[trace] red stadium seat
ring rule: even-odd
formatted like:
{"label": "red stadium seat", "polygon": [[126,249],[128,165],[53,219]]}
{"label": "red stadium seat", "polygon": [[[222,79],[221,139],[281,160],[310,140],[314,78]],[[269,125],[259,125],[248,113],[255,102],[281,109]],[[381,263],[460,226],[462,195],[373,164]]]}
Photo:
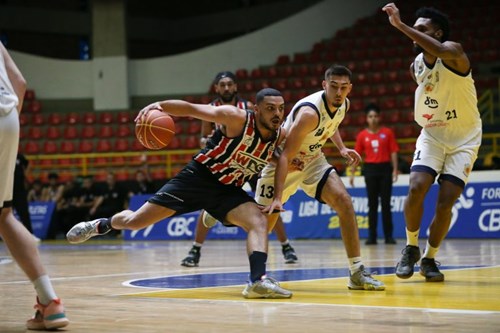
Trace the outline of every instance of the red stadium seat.
{"label": "red stadium seat", "polygon": [[66,154],[71,154],[75,153],[76,150],[75,145],[73,141],[69,141],[65,140],[61,142],[60,151],[61,153]]}
{"label": "red stadium seat", "polygon": [[109,152],[112,150],[112,146],[110,141],[106,139],[99,139],[96,145],[96,151],[99,152]]}
{"label": "red stadium seat", "polygon": [[278,71],[276,67],[270,67],[265,70],[265,76],[268,78],[276,78],[278,75]]}
{"label": "red stadium seat", "polygon": [[27,89],[24,96],[24,100],[32,102],[31,101],[35,100],[36,96],[35,91],[31,89]]}
{"label": "red stadium seat", "polygon": [[168,146],[169,149],[177,149],[181,148],[181,141],[178,136],[174,136]]}
{"label": "red stadium seat", "polygon": [[48,126],[45,136],[46,138],[54,140],[55,139],[59,139],[61,135],[59,128],[60,127],[56,127],[50,126],[49,128]]}
{"label": "red stadium seat", "polygon": [[124,152],[129,150],[129,143],[127,139],[120,138],[116,140],[114,146],[114,150],[120,152]]}
{"label": "red stadium seat", "polygon": [[83,120],[84,124],[89,124],[87,125],[94,124],[95,124],[97,120],[97,116],[95,112],[86,112],[83,116]]}
{"label": "red stadium seat", "polygon": [[55,141],[46,141],[44,144],[43,149],[43,153],[46,154],[55,154],[58,152],[58,148],[57,145]]}
{"label": "red stadium seat", "polygon": [[28,133],[28,138],[32,140],[37,140],[42,138],[43,136],[43,135],[42,131],[40,127],[30,127]]}
{"label": "red stadium seat", "polygon": [[112,126],[108,125],[103,125],[98,132],[99,137],[104,138],[108,138],[113,137],[114,133],[114,130]]}
{"label": "red stadium seat", "polygon": [[279,65],[283,65],[291,63],[290,62],[290,57],[287,55],[280,55],[279,57],[278,55],[277,62],[275,62]]}
{"label": "red stadium seat", "polygon": [[110,112],[100,112],[99,117],[99,122],[102,124],[109,124],[113,123],[113,118],[114,118],[112,113]]}
{"label": "red stadium seat", "polygon": [[201,127],[202,125],[200,120],[194,119],[193,120],[189,122],[187,129],[187,134],[200,134],[201,132]]}
{"label": "red stadium seat", "polygon": [[251,78],[254,79],[259,79],[263,77],[263,72],[261,68],[256,68],[251,71]]}
{"label": "red stadium seat", "polygon": [[248,71],[245,69],[239,69],[235,72],[236,78],[239,80],[237,81],[243,80],[248,78]]}
{"label": "red stadium seat", "polygon": [[28,115],[24,114],[26,113],[21,113],[19,116],[19,118],[20,126],[24,126],[28,124],[29,123],[29,119]]}
{"label": "red stadium seat", "polygon": [[40,101],[34,100],[30,102],[29,102],[27,106],[27,111],[31,113],[40,113],[42,107]]}
{"label": "red stadium seat", "polygon": [[28,141],[25,145],[23,151],[26,154],[38,154],[40,151],[40,147],[38,142],[34,141]]}
{"label": "red stadium seat", "polygon": [[76,139],[78,136],[78,132],[76,127],[74,126],[66,126],[64,130],[63,137],[66,139]]}
{"label": "red stadium seat", "polygon": [[147,149],[136,139],[135,139],[131,141],[131,143],[130,147],[132,151],[143,151]]}
{"label": "red stadium seat", "polygon": [[78,123],[80,119],[80,117],[78,113],[74,112],[71,112],[66,115],[66,120],[65,120],[68,125],[74,125]]}
{"label": "red stadium seat", "polygon": [[31,116],[31,122],[30,120],[31,125],[40,126],[44,124],[45,122],[45,120],[42,114],[35,114]]}
{"label": "red stadium seat", "polygon": [[47,118],[47,120],[48,124],[53,125],[58,125],[62,123],[62,117],[60,113],[51,113]]}
{"label": "red stadium seat", "polygon": [[188,149],[192,149],[199,148],[199,137],[197,136],[189,136],[185,139],[184,143],[184,147],[182,148]]}
{"label": "red stadium seat", "polygon": [[89,140],[81,140],[79,145],[79,149],[78,149],[80,153],[88,153],[93,152],[94,148],[93,142]]}
{"label": "red stadium seat", "polygon": [[127,124],[131,122],[132,122],[133,118],[131,112],[126,111],[122,111],[118,113],[117,118],[117,122],[121,124]]}
{"label": "red stadium seat", "polygon": [[278,69],[279,76],[281,77],[288,78],[292,77],[294,73],[294,69],[292,65],[283,65],[285,66],[280,66]]}
{"label": "red stadium seat", "polygon": [[116,134],[119,137],[127,137],[132,135],[131,125],[120,124],[117,129]]}
{"label": "red stadium seat", "polygon": [[86,125],[88,126],[84,126],[81,131],[81,137],[87,139],[91,139],[96,137],[96,131],[95,126],[91,125]]}

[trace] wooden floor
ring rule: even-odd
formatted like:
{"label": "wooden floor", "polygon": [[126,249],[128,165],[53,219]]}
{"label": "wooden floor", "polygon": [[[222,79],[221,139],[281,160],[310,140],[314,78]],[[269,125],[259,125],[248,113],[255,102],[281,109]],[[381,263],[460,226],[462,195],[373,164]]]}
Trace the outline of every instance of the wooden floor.
{"label": "wooden floor", "polygon": [[[500,240],[446,240],[438,256],[447,280],[443,283],[428,283],[418,274],[407,280],[396,279],[393,273],[403,245],[402,239],[397,245],[362,246],[364,262],[378,272],[378,277],[386,283],[387,289],[381,292],[349,291],[346,286],[347,280],[346,259],[342,244],[339,240],[297,240],[292,242],[299,257],[299,263],[291,265],[284,264],[279,243],[271,240],[268,273],[282,281],[282,285],[295,293],[291,300],[246,300],[241,295],[248,270],[244,241],[208,241],[203,247],[200,268],[183,268],[179,263],[190,248],[190,242],[148,242],[94,241],[77,246],[62,242],[43,242],[40,246],[43,260],[53,279],[56,290],[66,305],[67,314],[71,322],[66,330],[70,332],[340,332],[500,332]],[[10,260],[4,244],[0,242],[0,333],[25,332],[24,322],[32,313],[35,292],[17,265]]]}

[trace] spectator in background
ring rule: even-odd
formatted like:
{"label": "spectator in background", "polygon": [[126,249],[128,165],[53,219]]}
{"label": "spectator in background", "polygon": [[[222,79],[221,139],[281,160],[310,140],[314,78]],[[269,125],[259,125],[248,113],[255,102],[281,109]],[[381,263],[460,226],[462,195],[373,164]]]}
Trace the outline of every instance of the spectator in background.
{"label": "spectator in background", "polygon": [[53,172],[48,174],[48,184],[44,189],[42,195],[42,201],[51,201],[57,203],[62,199],[62,197],[64,189],[64,185],[59,183],[59,177],[57,173]]}
{"label": "spectator in background", "polygon": [[[108,172],[105,183],[100,192],[94,205],[89,211],[90,219],[95,219],[100,216],[111,216],[127,208],[128,191],[117,182],[114,173]],[[121,234],[120,231],[115,231],[110,236]],[[81,216],[79,218],[81,221]]]}
{"label": "spectator in background", "polygon": [[33,238],[39,243],[40,239],[34,235],[32,227],[31,218],[29,211],[28,197],[28,193],[26,185],[26,173],[29,166],[29,162],[23,154],[19,153],[17,155],[14,177],[13,203],[13,207],[17,213],[22,223],[31,234],[33,234]]}
{"label": "spectator in background", "polygon": [[135,176],[135,181],[130,185],[129,196],[130,197],[134,195],[141,194],[150,194],[155,193],[155,188],[150,176],[147,164],[145,164],[144,167],[136,171]]}
{"label": "spectator in background", "polygon": [[[365,109],[366,119],[368,126],[359,133],[356,138],[355,149],[360,155],[364,155],[364,164],[362,170],[365,179],[369,210],[368,215],[368,222],[369,226],[368,237],[365,243],[367,245],[372,245],[377,244],[377,231],[378,217],[379,197],[381,203],[383,227],[386,244],[397,244],[393,237],[393,227],[391,207],[392,183],[397,181],[398,173],[398,155],[399,147],[396,141],[394,133],[391,129],[381,125],[380,114],[380,110],[378,106],[374,104],[369,104]],[[351,186],[354,186],[354,173],[351,173],[350,180]]]}
{"label": "spectator in background", "polygon": [[43,197],[43,184],[41,180],[39,179],[35,179],[32,184],[30,189],[28,193],[28,202],[42,201]]}

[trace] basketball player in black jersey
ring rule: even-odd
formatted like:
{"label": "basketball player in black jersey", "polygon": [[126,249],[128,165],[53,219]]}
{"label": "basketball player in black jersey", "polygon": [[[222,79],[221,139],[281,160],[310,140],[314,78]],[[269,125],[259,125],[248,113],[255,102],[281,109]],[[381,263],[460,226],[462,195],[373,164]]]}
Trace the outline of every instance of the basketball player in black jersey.
{"label": "basketball player in black jersey", "polygon": [[[221,71],[214,77],[213,86],[214,91],[217,96],[210,104],[214,106],[225,105],[233,105],[244,110],[253,109],[253,103],[240,97],[237,88],[236,77],[231,71]],[[187,267],[197,267],[199,263],[201,255],[201,249],[209,232],[209,228],[218,222],[215,220],[211,221],[211,225],[206,222],[207,215],[202,212],[198,217],[195,230],[195,236],[193,244],[186,257],[181,261],[181,265]],[[286,263],[295,263],[298,259],[293,247],[290,245],[283,222],[280,217],[276,223],[274,230],[282,246],[282,251]],[[217,124],[210,122],[202,121],[201,135],[200,144],[201,148],[204,148],[208,139],[213,133]],[[255,176],[249,183],[254,191],[257,176]]]}
{"label": "basketball player in black jersey", "polygon": [[284,100],[279,91],[267,87],[257,93],[254,112],[227,105],[218,106],[195,104],[177,100],[167,100],[151,104],[140,111],[136,121],[146,116],[150,110],[156,109],[177,116],[189,116],[221,125],[208,140],[206,145],[181,172],[168,182],[137,211],[125,210],[110,217],[79,223],[68,232],[67,239],[72,243],[81,243],[92,237],[105,234],[113,229],[118,230],[126,229],[135,230],[141,229],[169,217],[203,209],[219,220],[225,223],[239,226],[247,232],[247,249],[250,265],[250,280],[242,294],[247,298],[290,298],[293,293],[280,287],[278,282],[266,276],[266,266],[268,242],[267,220],[254,200],[241,188],[245,183],[262,169],[273,157],[275,148],[284,139],[285,133],[280,129],[284,114]]}

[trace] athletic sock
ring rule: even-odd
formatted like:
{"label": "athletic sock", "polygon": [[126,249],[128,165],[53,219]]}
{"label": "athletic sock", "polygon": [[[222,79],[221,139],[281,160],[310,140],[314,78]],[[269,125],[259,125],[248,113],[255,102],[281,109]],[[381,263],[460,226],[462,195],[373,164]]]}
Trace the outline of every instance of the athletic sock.
{"label": "athletic sock", "polygon": [[351,257],[353,258],[348,258],[349,264],[349,268],[351,275],[360,270],[360,269],[363,264],[361,257]]}
{"label": "athletic sock", "polygon": [[204,243],[193,242],[193,247],[195,247],[199,249],[201,249],[201,248],[203,244]]}
{"label": "athletic sock", "polygon": [[266,265],[267,257],[268,257],[267,253],[255,251],[249,256],[250,268],[250,279],[252,283],[261,279],[261,277],[265,275],[266,271]]}
{"label": "athletic sock", "polygon": [[423,257],[425,258],[429,258],[431,259],[435,258],[436,255],[439,249],[439,247],[433,247],[429,244],[428,240],[427,242]]}
{"label": "athletic sock", "polygon": [[111,222],[111,218],[102,218],[104,219],[100,219],[100,221],[97,226],[97,232],[102,235],[107,233],[111,230],[112,230]]}
{"label": "athletic sock", "polygon": [[287,239],[283,242],[281,242],[282,247],[284,247],[288,245],[289,245],[289,240]]}
{"label": "athletic sock", "polygon": [[419,232],[420,228],[415,231],[414,232],[410,231],[406,228],[407,245],[416,246],[418,247],[418,242]]}
{"label": "athletic sock", "polygon": [[51,301],[57,298],[57,296],[53,288],[52,284],[48,275],[42,275],[34,281],[33,280],[33,284],[37,294],[39,302],[44,305],[48,305]]}

